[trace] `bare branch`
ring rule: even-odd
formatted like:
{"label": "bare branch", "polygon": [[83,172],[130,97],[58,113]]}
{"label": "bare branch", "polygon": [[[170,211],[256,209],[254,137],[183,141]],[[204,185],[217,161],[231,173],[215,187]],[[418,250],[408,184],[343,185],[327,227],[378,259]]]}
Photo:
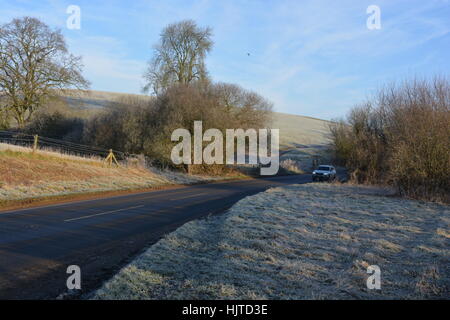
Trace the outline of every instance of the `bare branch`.
{"label": "bare branch", "polygon": [[51,30],[47,25],[35,18],[25,17],[13,21],[0,27],[0,90],[4,96],[4,101],[8,102],[7,109],[16,121],[19,127],[23,127],[35,111],[54,93],[55,89],[74,88],[88,88],[89,83],[82,75],[82,67],[81,58],[69,54],[64,38],[59,30]]}
{"label": "bare branch", "polygon": [[144,91],[152,91],[158,93],[163,91],[173,84],[178,83],[187,84],[196,80],[203,80],[207,78],[207,73],[204,61],[207,53],[211,50],[213,43],[211,39],[211,28],[199,28],[193,20],[186,20],[167,26],[163,31],[161,35],[160,43],[154,47],[154,55],[144,76],[147,81]]}

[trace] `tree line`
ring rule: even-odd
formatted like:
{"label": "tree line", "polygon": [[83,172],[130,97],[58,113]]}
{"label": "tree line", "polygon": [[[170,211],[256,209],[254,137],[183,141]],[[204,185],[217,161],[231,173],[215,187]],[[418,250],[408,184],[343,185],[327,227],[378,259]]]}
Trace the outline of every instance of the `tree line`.
{"label": "tree line", "polygon": [[195,120],[201,120],[205,129],[216,128],[224,132],[226,128],[266,128],[271,120],[272,104],[260,95],[234,84],[216,83],[209,77],[205,63],[206,56],[213,49],[212,30],[208,27],[199,27],[193,20],[186,20],[169,25],[162,30],[159,41],[154,45],[152,57],[144,74],[146,84],[142,90],[153,95],[149,97],[127,96],[112,101],[97,115],[82,119],[66,108],[49,108],[59,97],[63,97],[67,89],[87,89],[90,83],[82,77],[82,59],[69,53],[64,38],[59,30],[53,30],[36,18],[27,17],[16,19],[0,27],[0,130],[12,126],[21,131],[118,150],[135,154],[142,153],[153,159],[154,163],[165,166],[170,165],[170,151],[173,145],[170,139],[172,131],[178,128],[192,129]]}

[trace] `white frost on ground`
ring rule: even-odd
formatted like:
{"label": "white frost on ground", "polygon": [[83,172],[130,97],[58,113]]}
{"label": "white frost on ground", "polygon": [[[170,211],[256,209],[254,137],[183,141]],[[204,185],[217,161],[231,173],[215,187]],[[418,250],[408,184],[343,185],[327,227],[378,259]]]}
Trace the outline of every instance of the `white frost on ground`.
{"label": "white frost on ground", "polygon": [[[344,186],[323,184],[308,184],[277,188],[243,199],[225,214],[189,222],[154,245],[120,272],[95,293],[94,299],[380,299],[449,298],[450,256],[450,211],[448,206],[396,198],[387,195],[385,191],[371,187]],[[381,290],[370,290],[366,288],[367,270],[368,265],[378,265],[381,269]]]}

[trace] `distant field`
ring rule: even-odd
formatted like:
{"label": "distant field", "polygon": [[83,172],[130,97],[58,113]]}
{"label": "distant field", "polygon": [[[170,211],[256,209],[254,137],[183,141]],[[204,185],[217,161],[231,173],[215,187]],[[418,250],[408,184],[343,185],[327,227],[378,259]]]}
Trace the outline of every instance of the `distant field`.
{"label": "distant field", "polygon": [[272,127],[280,129],[280,144],[282,148],[300,148],[325,145],[329,142],[328,133],[328,121],[301,116],[281,113],[274,113],[274,119]]}
{"label": "distant field", "polygon": [[63,98],[70,106],[87,109],[101,109],[107,106],[112,102],[113,102],[120,98],[127,97],[131,97],[135,96],[147,99],[151,99],[151,97],[143,95],[130,94],[122,93],[99,91],[89,90],[82,91],[74,90]]}
{"label": "distant field", "polygon": [[[391,197],[389,191],[377,188],[321,184],[307,184],[277,188],[243,199],[225,214],[190,222],[165,237],[127,266],[95,293],[94,299],[423,299],[450,299],[450,208],[446,206]],[[369,265],[378,265],[381,271],[381,290],[369,290],[366,285]]]}

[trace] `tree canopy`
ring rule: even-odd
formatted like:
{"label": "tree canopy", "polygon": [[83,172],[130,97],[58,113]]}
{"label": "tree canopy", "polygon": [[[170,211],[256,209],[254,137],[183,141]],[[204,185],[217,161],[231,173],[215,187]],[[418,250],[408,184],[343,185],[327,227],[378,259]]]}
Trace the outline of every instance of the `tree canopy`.
{"label": "tree canopy", "polygon": [[188,84],[195,80],[202,80],[207,78],[207,72],[204,61],[207,53],[211,51],[213,44],[211,27],[201,28],[193,20],[185,20],[180,22],[168,25],[162,31],[159,43],[154,46],[154,54],[152,59],[144,76],[147,81],[144,91],[152,91],[155,93],[160,93],[172,85],[177,83]]}
{"label": "tree canopy", "polygon": [[45,99],[54,94],[57,89],[74,88],[82,89],[88,87],[89,83],[82,75],[82,68],[81,57],[73,55],[69,53],[63,36],[59,30],[51,30],[46,24],[35,18],[28,17],[13,19],[12,22],[0,26],[0,113],[3,120],[11,116],[16,120],[18,127],[23,127],[35,111],[44,103]]}

